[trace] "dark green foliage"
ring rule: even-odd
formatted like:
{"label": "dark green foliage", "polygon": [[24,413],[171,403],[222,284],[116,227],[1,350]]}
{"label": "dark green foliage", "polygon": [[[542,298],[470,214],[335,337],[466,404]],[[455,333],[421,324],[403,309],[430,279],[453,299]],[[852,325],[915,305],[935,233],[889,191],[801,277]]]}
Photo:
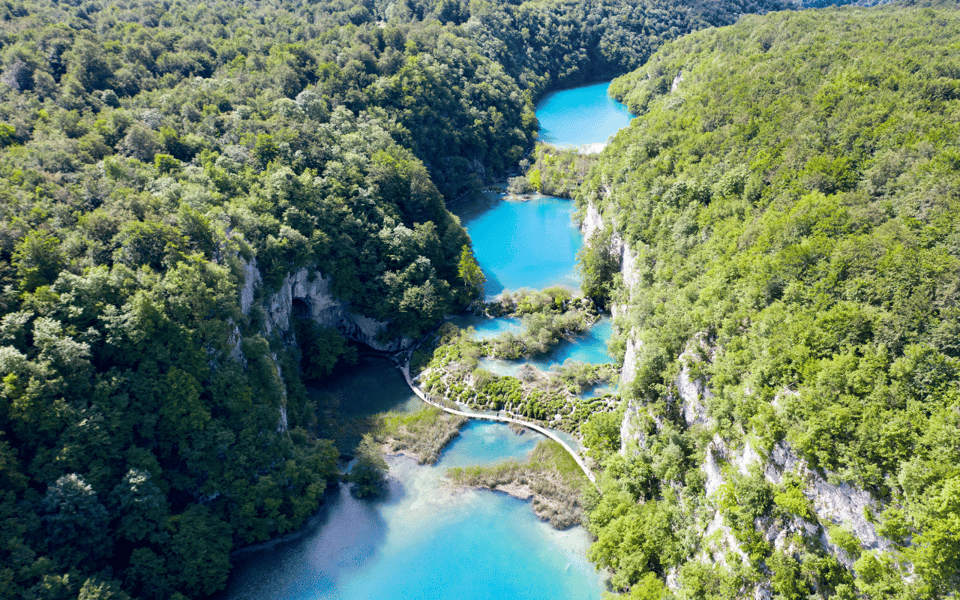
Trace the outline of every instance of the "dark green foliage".
{"label": "dark green foliage", "polygon": [[606,307],[610,300],[615,276],[619,271],[620,258],[616,253],[611,241],[610,231],[606,231],[592,237],[591,243],[584,246],[578,254],[577,268],[581,275],[581,287],[585,295],[590,298],[600,307]]}
{"label": "dark green foliage", "polygon": [[[662,41],[708,24],[730,23],[740,12],[781,6],[778,2],[680,5],[670,0],[500,3],[434,2],[301,3],[73,2],[38,0],[0,6],[0,448],[0,596],[24,598],[177,598],[205,596],[221,588],[228,573],[230,549],[294,530],[317,507],[328,481],[336,477],[334,448],[308,431],[315,419],[299,375],[320,376],[350,351],[338,335],[306,325],[299,330],[300,351],[263,337],[266,319],[259,302],[300,269],[332,279],[332,293],[357,313],[391,322],[390,334],[420,335],[446,313],[471,303],[482,285],[469,258],[469,238],[443,202],[510,172],[535,140],[534,98],[551,86],[619,73],[640,64]],[[826,155],[804,167],[819,189],[846,189],[842,157]],[[245,271],[255,261],[263,282],[246,314],[237,303]],[[873,176],[878,189],[895,185],[901,164],[895,156]],[[544,415],[564,404],[549,394],[526,405]],[[931,102],[955,93],[947,80],[924,90]],[[957,327],[942,327],[936,338],[957,347]],[[940,383],[917,378],[917,394]]]}
{"label": "dark green foliage", "polygon": [[357,359],[357,352],[355,347],[349,346],[347,340],[334,328],[325,328],[320,326],[313,320],[301,318],[297,320],[295,332],[302,355],[300,366],[304,379],[320,379],[330,374],[334,367],[340,362],[355,363]]}
{"label": "dark green foliage", "polygon": [[486,279],[469,246],[465,244],[462,248],[460,258],[458,265],[458,275],[465,285],[464,295],[471,302],[482,298]]}
{"label": "dark green foliage", "polygon": [[353,485],[353,492],[358,497],[363,497],[379,495],[382,491],[385,482],[388,466],[382,455],[382,451],[372,436],[365,435],[358,447],[356,453],[356,461],[351,469],[348,478]]}

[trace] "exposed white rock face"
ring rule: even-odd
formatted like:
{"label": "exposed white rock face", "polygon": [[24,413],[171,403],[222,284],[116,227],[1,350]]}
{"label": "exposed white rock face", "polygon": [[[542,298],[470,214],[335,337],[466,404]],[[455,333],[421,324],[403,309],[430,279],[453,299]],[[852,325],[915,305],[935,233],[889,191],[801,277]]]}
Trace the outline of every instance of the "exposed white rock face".
{"label": "exposed white rock face", "polygon": [[240,290],[240,304],[243,314],[247,315],[254,301],[256,287],[262,282],[261,275],[257,267],[256,259],[254,258],[249,262],[244,262],[243,275],[244,273],[244,283]]}
{"label": "exposed white rock face", "polygon": [[581,227],[585,240],[589,240],[597,233],[602,231],[605,225],[601,215],[592,201],[588,203],[587,210],[584,221]]}
{"label": "exposed white rock face", "polygon": [[625,289],[629,292],[631,297],[634,289],[639,281],[639,275],[637,271],[637,257],[635,252],[627,244],[623,244],[621,256],[621,267],[620,271]]}
{"label": "exposed white rock face", "polygon": [[294,300],[301,300],[306,304],[311,318],[326,327],[335,327],[343,317],[343,305],[334,299],[330,291],[330,280],[322,277],[316,272],[311,272],[304,268],[285,278],[279,291],[268,298],[264,305],[267,318],[266,323],[267,334],[276,329],[284,333],[289,330]]}
{"label": "exposed white rock face", "polygon": [[700,466],[706,477],[704,484],[707,496],[711,496],[723,485],[724,479],[717,458],[724,459],[728,453],[728,449],[726,445],[719,435],[715,435],[713,439],[707,447],[704,462]]}
{"label": "exposed white rock face", "polygon": [[793,547],[791,543],[791,539],[794,534],[799,533],[807,537],[811,537],[817,534],[820,526],[795,516],[790,521],[785,528],[781,528],[771,525],[765,533],[764,538],[769,542],[773,543],[774,547],[778,550],[794,551],[799,549]]}
{"label": "exposed white rock face", "polygon": [[621,423],[620,434],[621,445],[620,450],[620,455],[626,455],[628,442],[635,442],[640,446],[645,445],[645,436],[639,427],[640,411],[640,404],[628,400],[623,419]]}
{"label": "exposed white rock face", "polygon": [[769,582],[763,582],[758,585],[754,592],[754,600],[771,600],[773,597],[771,586]]}
{"label": "exposed white rock face", "polygon": [[[593,202],[589,201],[587,210],[581,230],[584,235],[585,242],[589,243],[594,236],[603,232],[606,226],[605,221]],[[622,266],[624,257],[623,256],[626,247],[622,238],[619,232],[614,231],[610,237],[609,243],[611,252],[618,258]]]}
{"label": "exposed white rock face", "polygon": [[640,346],[643,342],[635,341],[635,332],[631,332],[627,338],[625,353],[620,375],[620,385],[622,389],[631,384],[636,376],[637,354]]}
{"label": "exposed white rock face", "polygon": [[230,346],[231,350],[229,355],[231,359],[245,364],[245,357],[244,357],[240,346],[242,339],[242,335],[237,325],[230,320],[229,324],[232,328],[229,333],[228,342]]}
{"label": "exposed white rock face", "polygon": [[762,462],[762,458],[759,454],[753,447],[752,443],[748,440],[745,444],[741,452],[734,457],[733,463],[741,474],[745,475],[749,474],[751,465]]}
{"label": "exposed white rock face", "polygon": [[772,450],[768,467],[765,472],[768,478],[776,483],[781,482],[783,473],[796,470],[805,482],[805,495],[811,500],[815,512],[821,522],[849,526],[864,548],[870,550],[890,551],[893,547],[890,541],[877,535],[874,525],[868,521],[864,515],[864,507],[876,510],[876,504],[870,493],[845,483],[834,485],[829,483],[795,454],[786,442],[780,442]]}
{"label": "exposed white rock face", "polygon": [[680,84],[683,80],[682,71],[680,71],[675,77],[671,85],[670,92],[674,92],[678,89]]}
{"label": "exposed white rock face", "polygon": [[[348,310],[347,305],[337,300],[331,293],[331,279],[323,277],[317,272],[304,268],[285,277],[279,291],[267,298],[263,305],[266,315],[265,327],[268,334],[276,330],[285,336],[290,332],[290,321],[293,311],[294,301],[302,301],[306,307],[311,319],[325,327],[335,327],[347,338],[365,344],[378,351],[392,352],[409,347],[413,342],[411,338],[401,337],[385,342],[378,338],[387,328],[387,323],[353,313]],[[251,276],[259,280],[259,272]]]}
{"label": "exposed white rock face", "polygon": [[713,396],[702,379],[690,380],[690,367],[685,361],[675,382],[682,402],[682,410],[687,427],[708,423],[707,409],[703,402],[703,398]]}
{"label": "exposed white rock face", "polygon": [[[750,560],[745,552],[741,549],[732,531],[723,521],[723,516],[718,509],[704,532],[703,538],[710,541],[709,549],[715,556],[715,562],[727,566],[726,555],[728,551],[736,553],[742,562],[746,562]],[[707,562],[705,555],[702,559]]]}

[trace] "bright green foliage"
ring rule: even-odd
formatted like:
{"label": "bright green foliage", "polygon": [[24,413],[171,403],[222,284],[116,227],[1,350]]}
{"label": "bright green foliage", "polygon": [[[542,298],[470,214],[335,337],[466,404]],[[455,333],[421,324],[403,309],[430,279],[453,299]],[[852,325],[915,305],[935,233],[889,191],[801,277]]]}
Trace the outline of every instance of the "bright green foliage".
{"label": "bright green foliage", "polygon": [[831,542],[841,548],[849,556],[854,559],[859,558],[862,550],[858,540],[848,528],[839,526],[828,526],[827,531]]}
{"label": "bright green foliage", "polygon": [[623,416],[621,411],[612,412],[596,413],[581,427],[584,445],[590,449],[588,454],[597,459],[609,453],[618,451],[620,447],[620,426]]}
{"label": "bright green foliage", "polygon": [[572,198],[576,190],[585,180],[591,165],[596,161],[596,155],[588,154],[582,154],[572,149],[559,149],[549,145],[537,144],[532,161],[528,168],[526,175],[530,183],[537,191],[546,195],[568,198]]}
{"label": "bright green foliage", "polygon": [[800,563],[791,556],[775,551],[767,562],[771,572],[771,586],[775,592],[786,600],[803,600],[808,597],[810,590],[803,580]]}
{"label": "bright green foliage", "polygon": [[486,280],[469,246],[465,244],[462,248],[458,268],[458,274],[460,278],[464,283],[466,288],[464,294],[470,300],[482,299],[484,290],[484,285]]}
{"label": "bright green foliage", "polygon": [[814,520],[815,516],[811,508],[810,502],[804,494],[801,483],[794,478],[785,478],[784,484],[781,490],[774,492],[773,500],[775,504],[790,513],[808,520]]}
{"label": "bright green foliage", "polygon": [[601,509],[591,514],[590,527],[599,535],[597,540],[591,547],[587,556],[599,566],[613,569],[614,575],[611,581],[616,588],[628,588],[638,584],[650,571],[661,576],[671,567],[676,565],[682,555],[681,542],[675,535],[675,519],[679,516],[676,508],[667,502],[652,502],[619,506],[614,514],[600,516],[603,512],[603,504],[611,501],[605,495],[601,503]]}
{"label": "bright green foliage", "polygon": [[[300,268],[332,279],[332,294],[359,314],[392,322],[388,335],[418,335],[474,298],[479,278],[462,278],[461,258],[470,238],[443,203],[511,171],[535,139],[534,99],[552,86],[616,74],[638,65],[665,40],[710,24],[730,24],[741,12],[782,7],[780,1],[680,3],[673,0],[528,2],[280,2],[199,4],[186,2],[60,2],[29,0],[0,8],[0,481],[0,596],[22,598],[182,598],[207,596],[224,585],[231,549],[294,530],[316,508],[335,472],[336,450],[308,432],[314,417],[299,375],[320,376],[351,351],[330,330],[296,330],[299,348],[287,348],[277,334],[267,339],[262,301]],[[836,156],[824,157],[806,170],[824,189],[849,187]],[[253,260],[263,280],[245,313],[237,300]],[[558,404],[549,396],[528,407],[545,412]],[[948,327],[936,335],[955,342],[956,332]],[[935,382],[919,381],[912,389],[921,394]],[[932,96],[952,93],[943,81]]]}
{"label": "bright green foliage", "polygon": [[[856,563],[856,586],[809,541],[789,559],[774,558],[753,521],[811,516],[798,488],[763,491],[762,479],[735,478],[722,511],[751,563],[726,574],[752,583],[766,578],[774,560],[782,596],[839,595],[942,597],[956,590],[960,573],[951,496],[960,463],[960,320],[960,206],[955,191],[960,185],[960,102],[953,86],[960,62],[951,45],[960,39],[960,19],[952,6],[923,8],[892,5],[874,9],[837,9],[745,17],[732,27],[695,33],[664,46],[645,67],[615,81],[613,89],[639,116],[608,145],[578,193],[582,204],[590,199],[610,225],[623,234],[636,258],[636,284],[620,325],[637,334],[637,377],[626,396],[645,403],[651,414],[675,420],[677,358],[697,336],[717,354],[696,367],[714,394],[701,399],[717,432],[734,445],[758,438],[764,452],[783,440],[829,478],[867,488],[881,503],[881,527],[898,545],[889,556],[865,554]],[[859,543],[837,531],[841,545],[855,559]],[[696,589],[720,588],[722,578],[702,576]],[[797,571],[791,560],[799,561],[805,583],[793,588],[787,581]],[[611,556],[609,562],[632,574],[628,555]],[[638,478],[624,468],[619,474],[624,488],[635,487]],[[611,297],[626,300],[626,290],[614,290]]]}

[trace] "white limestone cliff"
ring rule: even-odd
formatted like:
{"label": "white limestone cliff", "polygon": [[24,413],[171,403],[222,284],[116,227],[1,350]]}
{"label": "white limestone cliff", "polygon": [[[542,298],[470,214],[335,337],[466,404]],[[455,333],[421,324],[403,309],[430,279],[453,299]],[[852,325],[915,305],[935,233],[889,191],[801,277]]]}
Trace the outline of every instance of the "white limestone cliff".
{"label": "white limestone cliff", "polygon": [[[413,339],[404,337],[383,339],[388,323],[351,312],[348,304],[340,301],[333,296],[331,289],[332,280],[321,275],[318,271],[302,268],[285,278],[279,290],[265,299],[262,304],[265,315],[265,334],[277,332],[285,338],[291,333],[291,318],[294,313],[294,302],[299,301],[305,305],[308,317],[324,327],[334,327],[348,339],[362,343],[377,351],[392,352],[406,348],[413,344]],[[254,260],[244,265],[244,283],[240,291],[241,308],[247,315],[253,305],[256,287],[261,284],[262,278]]]}

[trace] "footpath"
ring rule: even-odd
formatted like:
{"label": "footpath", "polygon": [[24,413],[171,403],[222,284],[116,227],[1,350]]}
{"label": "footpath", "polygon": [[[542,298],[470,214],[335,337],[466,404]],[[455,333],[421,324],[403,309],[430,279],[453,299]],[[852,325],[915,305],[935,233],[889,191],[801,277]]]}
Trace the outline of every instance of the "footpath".
{"label": "footpath", "polygon": [[596,486],[596,477],[577,452],[552,431],[535,424],[511,417],[470,412],[449,408],[431,400],[419,387],[415,385],[410,375],[409,366],[409,361],[396,362],[411,390],[423,401],[445,412],[469,418],[509,423],[514,423],[538,432],[561,445],[567,453],[571,455],[589,480]]}

